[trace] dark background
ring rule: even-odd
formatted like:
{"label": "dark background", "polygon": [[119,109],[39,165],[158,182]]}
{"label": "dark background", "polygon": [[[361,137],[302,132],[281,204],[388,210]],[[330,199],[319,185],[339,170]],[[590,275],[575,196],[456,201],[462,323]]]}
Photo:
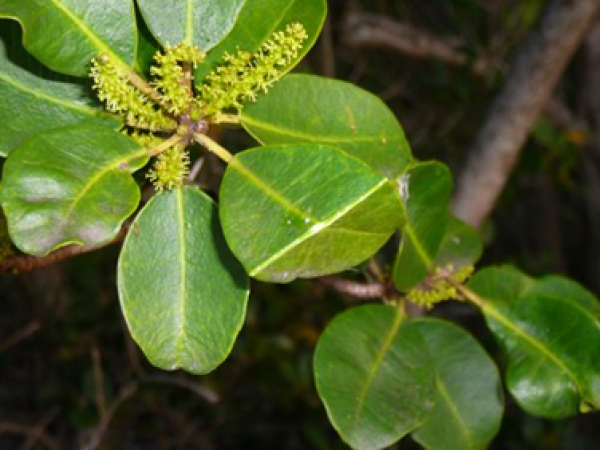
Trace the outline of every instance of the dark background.
{"label": "dark background", "polygon": [[[212,374],[200,378],[154,370],[129,338],[121,316],[115,286],[116,246],[75,258],[28,274],[0,276],[0,449],[57,448],[156,449],[345,449],[329,423],[312,381],[312,354],[318,336],[331,318],[357,300],[335,293],[318,281],[300,281],[284,286],[253,283],[247,321],[230,358]],[[417,159],[441,159],[458,175],[488,107],[504,81],[512,57],[547,3],[541,0],[364,1],[360,2],[331,1],[329,18],[323,36],[299,70],[347,80],[379,95],[401,120]],[[599,131],[575,127],[547,113],[539,119],[493,215],[484,226],[486,249],[481,266],[511,262],[534,276],[556,271],[578,280],[597,294],[600,290],[598,228],[600,171],[590,141]],[[600,448],[600,417],[597,413],[561,421],[545,421],[525,415],[508,396],[502,428],[492,449],[539,449],[590,450]],[[367,12],[412,26],[454,47],[465,56],[465,63],[455,64],[356,41],[351,17]],[[502,366],[497,348],[474,308],[449,302],[432,312],[468,327]],[[554,96],[580,120],[586,93],[581,91],[582,52],[573,59]],[[224,140],[233,151],[254,145],[241,133],[225,131]],[[391,264],[393,244],[378,257],[383,266]],[[474,73],[474,63],[486,59],[485,73]],[[397,448],[418,448],[406,438]],[[348,275],[360,279],[359,269]]]}

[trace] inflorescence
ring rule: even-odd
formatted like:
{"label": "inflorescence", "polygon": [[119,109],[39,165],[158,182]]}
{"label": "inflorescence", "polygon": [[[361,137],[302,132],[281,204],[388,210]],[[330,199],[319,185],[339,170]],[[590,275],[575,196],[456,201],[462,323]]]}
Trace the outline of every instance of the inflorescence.
{"label": "inflorescence", "polygon": [[436,304],[457,297],[457,288],[448,280],[451,279],[457,284],[461,284],[467,280],[472,274],[474,270],[474,266],[468,265],[456,270],[452,264],[449,264],[442,268],[437,268],[434,273],[407,294],[407,299],[411,302],[425,308],[430,309]]}
{"label": "inflorescence", "polygon": [[[196,47],[183,43],[173,47],[167,45],[162,53],[158,51],[154,58],[156,64],[150,70],[153,79],[149,84],[128,68],[117,64],[106,53],[93,59],[90,75],[94,80],[93,87],[108,111],[121,117],[125,124],[125,132],[153,155],[159,154],[147,176],[158,190],[174,188],[183,184],[189,173],[190,156],[186,147],[193,141],[193,135],[198,132],[207,133],[209,123],[219,123],[231,111],[239,114],[245,104],[256,100],[260,93],[267,92],[270,86],[284,75],[294,61],[308,36],[304,27],[298,23],[294,23],[277,32],[254,53],[243,51],[223,55],[224,63],[206,76],[202,84],[194,88],[193,69],[204,61],[206,54]],[[151,150],[173,136],[181,136],[180,140],[174,139],[171,147],[162,148],[160,153]]]}

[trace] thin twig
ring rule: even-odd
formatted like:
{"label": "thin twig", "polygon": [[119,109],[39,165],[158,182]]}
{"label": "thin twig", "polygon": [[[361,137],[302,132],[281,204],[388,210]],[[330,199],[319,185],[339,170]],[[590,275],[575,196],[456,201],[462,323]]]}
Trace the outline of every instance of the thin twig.
{"label": "thin twig", "polygon": [[58,413],[59,409],[56,407],[50,410],[40,421],[33,429],[31,434],[28,437],[25,443],[22,445],[21,450],[31,450],[40,439],[40,438],[44,433],[45,428],[52,422]]}
{"label": "thin twig", "polygon": [[459,46],[460,39],[453,37],[442,37],[408,24],[395,21],[385,16],[355,11],[347,14],[344,24],[344,31],[342,40],[345,45],[356,48],[384,47],[408,56],[421,59],[428,58],[435,59],[453,66],[468,66],[474,75],[481,77],[488,75],[491,71],[491,67],[486,58],[480,57],[473,62]]}
{"label": "thin twig", "polygon": [[196,180],[200,173],[205,161],[204,156],[200,156],[194,163],[190,171],[188,178],[189,181],[193,183]]}
{"label": "thin twig", "polygon": [[53,450],[59,450],[60,448],[59,444],[54,440],[34,426],[32,427],[10,422],[0,422],[0,435],[7,434],[19,435],[28,437],[33,437],[48,449]]}
{"label": "thin twig", "polygon": [[100,352],[97,346],[94,346],[91,350],[92,360],[93,364],[93,368],[95,392],[96,401],[100,419],[105,420],[107,412],[105,391],[104,390],[104,383],[102,371],[101,361],[101,357]]}
{"label": "thin twig", "polygon": [[0,343],[0,353],[4,352],[16,345],[20,342],[26,339],[41,329],[41,324],[38,320],[34,320],[16,332],[7,339],[4,342]]}
{"label": "thin twig", "polygon": [[372,299],[381,298],[387,293],[385,286],[380,283],[362,283],[331,276],[318,278],[320,282],[340,293],[349,295],[358,299]]}
{"label": "thin twig", "polygon": [[82,446],[83,450],[95,450],[99,447],[114,416],[121,405],[135,395],[138,390],[138,383],[132,382],[124,387],[120,392],[119,396],[111,403],[106,412],[104,419],[101,419],[100,423],[96,428],[91,437],[86,444]]}
{"label": "thin twig", "polygon": [[218,393],[183,376],[174,376],[174,375],[155,373],[157,374],[148,375],[141,378],[142,381],[152,383],[157,383],[168,384],[181,387],[195,394],[210,404],[216,404],[220,402],[220,397]]}
{"label": "thin twig", "polygon": [[70,245],[59,249],[43,257],[38,257],[20,254],[11,256],[6,258],[0,262],[0,274],[8,272],[18,273],[19,274],[32,271],[39,268],[48,266],[73,257],[79,255],[87,253],[112,245],[119,243],[125,238],[129,226],[129,222],[124,224],[117,236],[107,243],[91,246]]}

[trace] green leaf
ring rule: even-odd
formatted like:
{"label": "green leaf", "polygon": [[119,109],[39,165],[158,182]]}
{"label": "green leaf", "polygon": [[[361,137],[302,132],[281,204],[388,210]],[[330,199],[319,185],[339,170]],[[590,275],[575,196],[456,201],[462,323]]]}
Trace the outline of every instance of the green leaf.
{"label": "green leaf", "polygon": [[317,390],[325,405],[330,421],[344,440],[354,448],[372,450],[389,446],[420,426],[434,405],[434,367],[418,327],[413,323],[403,323],[403,311],[397,308],[381,305],[367,305],[350,309],[335,318],[321,335],[315,351],[314,368]]}
{"label": "green leaf", "polygon": [[29,139],[12,151],[3,168],[2,205],[8,220],[10,235],[17,247],[26,253],[41,256],[67,244],[77,244],[89,246],[106,243],[115,237],[125,219],[135,211],[140,199],[139,189],[130,173],[144,165],[147,160],[145,150],[128,137],[107,128],[90,126],[74,126],[41,133]]}
{"label": "green leaf", "polygon": [[137,0],[140,9],[145,21],[152,33],[163,46],[168,44],[173,46],[182,42],[199,47],[204,51],[208,51],[220,42],[230,31],[235,23],[240,10],[245,0],[173,0],[165,4],[164,0]]}
{"label": "green leaf", "polygon": [[19,25],[15,21],[4,20],[0,22],[0,99],[0,121],[2,128],[0,135],[0,156],[6,157],[12,149],[31,136],[44,131],[68,125],[88,123],[117,128],[121,125],[118,120],[96,108],[90,95],[89,83],[83,80],[59,75],[47,69],[23,50],[19,43],[21,35]]}
{"label": "green leaf", "polygon": [[426,318],[415,321],[424,340],[435,367],[435,406],[428,414],[425,423],[412,434],[413,438],[428,450],[484,450],[499,430],[504,408],[499,374],[495,364],[473,337],[460,328],[448,322],[435,319]]}
{"label": "green leaf", "polygon": [[532,415],[550,418],[564,418],[582,411],[600,408],[600,322],[598,318],[598,303],[589,293],[572,281],[555,277],[542,278],[538,281],[527,277],[514,269],[504,267],[484,270],[478,273],[468,285],[477,296],[471,295],[473,301],[480,305],[491,330],[500,344],[507,359],[506,381],[508,389],[522,408]]}
{"label": "green leaf", "polygon": [[418,163],[399,181],[404,203],[407,213],[407,221],[402,231],[402,240],[398,255],[395,263],[393,276],[396,287],[403,292],[409,291],[424,279],[435,267],[437,254],[445,234],[449,216],[448,207],[452,186],[452,181],[450,173],[446,166],[437,162]]}
{"label": "green leaf", "polygon": [[131,334],[152,364],[166,370],[182,369],[195,374],[202,374],[212,371],[227,357],[243,324],[249,291],[247,276],[227,247],[220,230],[217,207],[212,200],[196,188],[182,187],[171,191],[165,191],[153,197],[136,218],[125,241],[119,260],[118,271],[119,295],[124,315]]}
{"label": "green leaf", "polygon": [[324,22],[327,10],[325,0],[245,0],[235,25],[227,37],[218,45],[212,49],[204,63],[198,66],[195,72],[195,84],[200,84],[206,75],[222,62],[225,53],[233,54],[239,50],[251,52],[257,51],[264,42],[269,39],[274,32],[284,30],[289,23],[300,22],[307,31],[308,37],[293,64],[290,65],[289,69],[296,65],[305,55],[316,41]]}
{"label": "green leaf", "polygon": [[157,52],[161,51],[161,46],[152,34],[142,17],[139,8],[136,12],[136,19],[138,26],[138,47],[136,56],[135,69],[137,73],[142,75],[147,79],[153,78],[150,70],[151,66],[155,64],[154,58]]}
{"label": "green leaf", "polygon": [[129,0],[114,0],[92,1],[70,0],[1,0],[0,5],[0,17],[6,17],[18,20],[23,28],[24,36],[23,44],[30,53],[49,68],[65,74],[84,77],[88,74],[91,59],[101,54],[108,54],[117,62],[132,67],[135,59],[137,37],[133,2]]}
{"label": "green leaf", "polygon": [[242,124],[261,144],[308,143],[315,143],[335,146],[361,160],[387,177],[395,179],[406,170],[411,159],[410,148],[402,128],[393,114],[380,99],[370,93],[348,83],[314,76],[298,74],[286,76],[272,87],[266,95],[260,96],[257,102],[249,104],[243,111]]}
{"label": "green leaf", "polygon": [[446,231],[436,256],[435,267],[445,267],[449,265],[459,268],[475,264],[481,257],[483,250],[483,246],[482,241],[477,231],[456,217],[450,215],[447,225]]}
{"label": "green leaf", "polygon": [[298,277],[313,277],[336,272],[355,266],[371,256],[384,244],[403,221],[400,200],[393,186],[387,179],[371,170],[368,166],[337,149],[323,146],[298,144],[257,148],[237,154],[229,165],[222,182],[220,195],[221,203],[220,212],[225,236],[230,247],[252,277],[271,282],[289,282]]}

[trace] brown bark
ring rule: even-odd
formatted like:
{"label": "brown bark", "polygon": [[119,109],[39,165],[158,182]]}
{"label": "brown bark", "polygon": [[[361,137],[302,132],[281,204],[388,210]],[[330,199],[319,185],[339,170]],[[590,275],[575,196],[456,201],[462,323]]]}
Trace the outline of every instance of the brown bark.
{"label": "brown bark", "polygon": [[39,268],[46,267],[81,254],[87,253],[101,248],[121,242],[125,238],[130,223],[126,223],[122,228],[117,236],[111,242],[97,246],[90,246],[70,245],[59,249],[43,257],[38,257],[21,254],[10,256],[0,262],[0,274],[8,272],[12,272],[18,274],[29,272]]}
{"label": "brown bark", "polygon": [[474,226],[479,228],[490,213],[508,178],[518,158],[521,149],[530,133],[535,121],[552,93],[568,63],[592,24],[600,8],[599,0],[552,0],[548,5],[538,25],[520,47],[510,68],[505,84],[493,103],[483,126],[476,137],[466,166],[459,179],[453,205],[454,213]]}
{"label": "brown bark", "polygon": [[342,40],[345,45],[356,48],[386,48],[413,58],[424,59],[430,58],[454,66],[470,66],[474,75],[483,76],[489,73],[489,65],[485,59],[480,57],[473,63],[461,48],[461,42],[459,38],[452,36],[438,36],[420,28],[404,23],[397,22],[385,16],[352,10],[346,15]]}

